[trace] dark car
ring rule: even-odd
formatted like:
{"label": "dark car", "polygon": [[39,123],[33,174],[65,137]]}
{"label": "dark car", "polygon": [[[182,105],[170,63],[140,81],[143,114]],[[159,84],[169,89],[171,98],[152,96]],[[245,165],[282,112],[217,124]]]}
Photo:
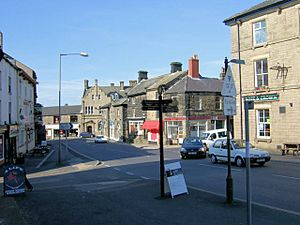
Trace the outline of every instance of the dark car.
{"label": "dark car", "polygon": [[205,158],[206,156],[206,152],[205,147],[201,140],[202,139],[200,139],[196,137],[192,137],[188,138],[185,138],[181,147],[180,151],[181,157],[182,159],[190,157],[200,157]]}
{"label": "dark car", "polygon": [[80,135],[81,138],[90,138],[94,136],[94,135],[88,132],[81,132]]}

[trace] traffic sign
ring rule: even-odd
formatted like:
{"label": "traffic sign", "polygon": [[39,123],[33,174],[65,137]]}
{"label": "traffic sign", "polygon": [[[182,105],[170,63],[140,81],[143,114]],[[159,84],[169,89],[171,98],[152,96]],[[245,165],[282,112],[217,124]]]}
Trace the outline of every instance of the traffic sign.
{"label": "traffic sign", "polygon": [[60,126],[60,130],[69,130],[73,128],[73,127],[72,123],[61,123]]}
{"label": "traffic sign", "polygon": [[236,114],[236,98],[234,97],[224,97],[224,115],[229,116],[237,115]]}
{"label": "traffic sign", "polygon": [[[159,100],[143,100],[142,103],[142,110],[148,111],[147,110],[151,111],[151,110],[155,111],[160,109],[160,107]],[[161,103],[163,107],[163,108],[171,105],[173,106],[172,102],[174,101],[171,99],[165,99],[161,101]]]}
{"label": "traffic sign", "polygon": [[237,95],[235,86],[233,76],[232,71],[230,66],[228,66],[226,74],[224,81],[223,87],[221,92],[222,96],[226,96],[235,97]]}

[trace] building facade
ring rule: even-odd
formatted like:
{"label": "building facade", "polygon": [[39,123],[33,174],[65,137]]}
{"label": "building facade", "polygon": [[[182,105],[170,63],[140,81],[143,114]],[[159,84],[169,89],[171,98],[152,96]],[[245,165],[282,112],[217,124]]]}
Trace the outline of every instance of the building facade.
{"label": "building facade", "polygon": [[280,1],[276,0],[270,0],[257,5],[247,10],[237,14],[223,21],[226,25],[230,26],[232,39],[231,43],[232,47],[232,58],[239,58],[245,60],[246,64],[240,66],[233,65],[233,72],[238,94],[237,97],[237,114],[234,118],[235,137],[245,137],[243,128],[244,126],[244,113],[243,100],[254,101],[254,110],[249,110],[249,124],[250,142],[259,147],[271,150],[275,150],[279,148],[286,142],[298,142],[298,134],[291,130],[296,130],[300,124],[299,109],[300,111],[300,78],[299,74],[300,46],[300,4],[298,0],[290,1],[284,0]]}

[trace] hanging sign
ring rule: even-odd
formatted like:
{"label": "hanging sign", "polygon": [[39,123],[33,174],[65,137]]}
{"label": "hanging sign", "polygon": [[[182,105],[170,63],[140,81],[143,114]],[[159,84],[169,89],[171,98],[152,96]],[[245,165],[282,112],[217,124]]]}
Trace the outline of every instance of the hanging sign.
{"label": "hanging sign", "polygon": [[165,176],[167,180],[168,187],[171,194],[172,198],[177,195],[184,194],[184,193],[188,194],[188,192],[185,180],[181,166],[180,162],[176,162],[174,163],[166,164],[164,165],[165,169]]}

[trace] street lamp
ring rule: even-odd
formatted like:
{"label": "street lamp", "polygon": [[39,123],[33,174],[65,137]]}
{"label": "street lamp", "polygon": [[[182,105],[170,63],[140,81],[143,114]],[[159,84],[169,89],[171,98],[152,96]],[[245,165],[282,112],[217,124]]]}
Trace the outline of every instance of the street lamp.
{"label": "street lamp", "polygon": [[59,142],[58,159],[58,164],[62,163],[61,162],[61,138],[60,134],[61,122],[61,60],[63,56],[76,55],[82,56],[84,57],[88,57],[88,54],[84,52],[80,52],[78,53],[60,53],[59,56],[60,57],[59,62],[59,93],[59,119],[58,117],[59,125]]}

